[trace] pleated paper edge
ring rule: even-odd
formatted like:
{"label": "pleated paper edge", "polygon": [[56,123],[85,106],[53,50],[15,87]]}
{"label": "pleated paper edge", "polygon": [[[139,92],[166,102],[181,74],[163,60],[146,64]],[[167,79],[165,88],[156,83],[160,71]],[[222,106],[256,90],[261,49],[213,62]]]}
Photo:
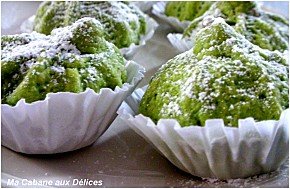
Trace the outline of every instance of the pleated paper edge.
{"label": "pleated paper edge", "polygon": [[182,32],[188,27],[191,22],[189,21],[181,21],[179,20],[175,17],[170,16],[166,16],[164,13],[166,5],[166,2],[158,2],[152,6],[152,13],[160,19],[172,26],[172,28],[176,30],[178,32]]}
{"label": "pleated paper edge", "polygon": [[[183,164],[180,159],[176,159],[176,155],[180,156],[178,153],[170,150],[166,140],[159,141],[158,145],[154,144],[154,141],[150,141],[150,137],[158,137],[164,139],[162,134],[157,130],[167,128],[170,124],[176,134],[182,138],[185,142],[185,139],[180,131],[190,130],[192,128],[206,129],[211,126],[215,126],[217,124],[221,125],[223,123],[222,119],[211,119],[207,120],[207,127],[191,126],[182,128],[176,119],[160,119],[156,125],[149,117],[147,117],[141,114],[135,115],[138,108],[134,107],[132,108],[139,100],[133,98],[134,102],[129,103],[128,107],[131,108],[121,107],[117,112],[122,120],[124,120],[129,126],[132,129],[138,134],[143,137],[146,141],[150,143],[162,154],[166,157],[174,164],[181,169],[187,172],[192,174],[192,172],[186,167],[190,167]],[[263,129],[263,122],[265,126],[267,123],[272,124],[273,128],[274,136],[270,137],[272,143],[268,147],[269,151],[267,157],[271,156],[270,152],[276,144],[275,141],[280,139],[276,137],[282,136],[284,139],[285,146],[288,146],[288,148],[283,151],[284,154],[280,155],[282,157],[275,157],[276,162],[272,163],[271,166],[265,165],[260,173],[265,173],[273,171],[283,163],[289,155],[289,133],[288,135],[289,128],[290,110],[286,108],[281,114],[279,120],[267,120],[256,122],[252,118],[240,119],[239,123],[239,127],[236,128],[224,126],[222,127],[224,131],[226,136],[229,134],[230,130],[234,129],[238,130],[241,125],[246,126],[246,123],[255,124],[256,130],[258,126]],[[212,169],[210,174],[206,174],[206,175],[198,173],[192,175],[207,178],[233,179],[242,177],[231,177],[231,174],[224,177],[220,176],[215,176],[214,171],[216,170]],[[149,127],[156,136],[152,136],[148,137],[146,135],[142,129],[139,124],[141,124],[145,127]],[[142,89],[138,89],[132,94],[136,93],[135,98],[138,98],[142,92]],[[250,144],[246,139],[238,141],[238,145],[240,148],[242,141]],[[266,144],[266,140],[260,138],[261,146]],[[233,153],[233,148],[227,138],[228,146]],[[245,173],[246,177],[256,175],[249,173]],[[190,141],[186,141],[187,146]],[[171,136],[165,136],[167,139]],[[173,143],[177,141],[169,141]],[[264,156],[260,158],[265,159]],[[207,153],[210,154],[211,150]],[[146,85],[143,89],[146,89]],[[278,130],[280,133],[277,134]],[[126,103],[129,101],[127,99]],[[273,154],[275,156],[278,154]],[[234,157],[231,158],[234,160]]]}
{"label": "pleated paper edge", "polygon": [[157,3],[153,1],[132,1],[131,3],[135,6],[139,8],[142,12],[146,12],[150,10],[152,8],[153,4]]}
{"label": "pleated paper edge", "polygon": [[[29,154],[45,154],[60,153],[75,150],[86,146],[90,144],[95,141],[97,135],[99,138],[106,130],[110,125],[105,125],[104,123],[113,121],[117,115],[116,112],[118,108],[126,97],[130,95],[144,76],[145,70],[142,66],[132,61],[127,61],[126,67],[127,71],[131,70],[128,74],[128,83],[123,84],[122,87],[117,87],[113,90],[109,88],[105,88],[101,89],[99,93],[95,93],[92,89],[87,89],[86,91],[79,93],[62,92],[56,93],[52,93],[48,94],[44,100],[31,103],[26,103],[24,99],[21,99],[15,106],[11,106],[6,104],[1,104],[1,117],[10,112],[18,111],[21,115],[25,116],[25,119],[31,119],[27,116],[31,115],[28,112],[32,109],[46,108],[49,103],[50,98],[51,99],[69,98],[76,99],[82,99],[90,96],[95,99],[100,97],[104,97],[105,94],[120,99],[117,101],[122,100],[118,104],[114,100],[109,102],[111,108],[108,110],[112,111],[115,107],[116,111],[110,115],[106,111],[97,118],[103,120],[99,123],[103,126],[98,126],[95,130],[93,135],[89,136],[85,133],[81,136],[82,140],[77,140],[81,142],[74,145],[68,145],[71,147],[61,147],[59,141],[54,142],[54,146],[50,146],[48,143],[44,142],[45,145],[39,148],[38,145],[30,144],[29,143],[35,139],[29,135],[21,136],[22,140],[14,136],[19,136],[19,130],[13,134],[15,129],[11,129],[18,127],[13,123],[18,123],[14,119],[7,122],[2,117],[1,126],[3,131],[9,132],[12,137],[7,140],[2,139],[2,145],[3,145],[15,151],[24,153]],[[27,138],[28,143],[27,145],[22,144],[23,139]],[[34,125],[28,125],[29,127],[20,129],[33,129]],[[24,124],[28,124],[28,122],[21,121],[23,118],[20,117],[22,126]],[[90,128],[91,122],[85,127]],[[44,124],[43,122],[37,122],[37,124]],[[42,142],[46,141],[45,137]],[[39,130],[43,131],[43,127]],[[33,148],[34,145],[38,148]],[[82,141],[85,137],[87,139]],[[79,102],[74,100],[73,102]],[[71,116],[77,116],[76,114]]]}
{"label": "pleated paper edge", "polygon": [[123,55],[127,58],[129,59],[133,57],[137,51],[145,45],[153,36],[155,32],[155,31],[159,25],[155,20],[146,14],[145,13],[145,18],[147,25],[147,26],[146,30],[145,35],[141,36],[141,37],[140,41],[138,45],[134,44],[134,43],[129,46],[130,47],[121,48],[120,50]]}
{"label": "pleated paper edge", "polygon": [[178,33],[169,33],[167,36],[168,39],[171,44],[178,52],[182,53],[191,49],[192,49],[193,45],[193,43],[191,39],[187,37],[185,38],[183,38],[183,35]]}

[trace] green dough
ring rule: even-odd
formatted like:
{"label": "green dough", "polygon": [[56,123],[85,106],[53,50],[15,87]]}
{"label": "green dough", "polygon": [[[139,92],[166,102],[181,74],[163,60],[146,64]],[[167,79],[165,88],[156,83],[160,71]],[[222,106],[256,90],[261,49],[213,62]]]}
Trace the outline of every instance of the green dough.
{"label": "green dough", "polygon": [[175,17],[179,19],[181,21],[187,20],[191,21],[196,18],[200,16],[206,11],[207,11],[213,2],[207,1],[180,1],[176,2],[172,1],[174,2],[167,2],[165,9],[165,15]]}
{"label": "green dough", "polygon": [[49,34],[55,28],[67,26],[73,23],[77,20],[84,17],[91,17],[96,19],[103,24],[104,28],[105,35],[105,39],[113,43],[119,48],[127,47],[133,43],[138,44],[142,35],[144,35],[146,31],[145,15],[135,6],[125,2],[115,2],[111,1],[107,2],[103,1],[102,2],[92,1],[56,1],[54,2],[46,2],[42,3],[37,11],[34,26],[34,30],[40,33]]}
{"label": "green dough", "polygon": [[186,52],[175,57],[162,66],[152,79],[141,101],[139,110],[142,114],[151,118],[156,122],[162,118],[172,118],[178,120],[182,126],[186,126],[195,125],[204,126],[207,119],[222,118],[226,126],[238,126],[238,119],[252,117],[256,120],[260,120],[279,119],[281,112],[289,106],[288,97],[288,91],[289,85],[288,80],[289,66],[284,54],[277,51],[271,51],[262,49],[248,41],[242,35],[238,33],[221,18],[217,18],[208,26],[200,30],[196,35],[195,41],[193,49]]}
{"label": "green dough", "polygon": [[246,2],[224,1],[222,2],[215,2],[204,14],[197,18],[193,20],[189,26],[185,29],[184,33],[184,37],[194,36],[199,30],[207,25],[207,22],[215,17],[221,17],[239,33],[245,36],[247,40],[260,47],[265,49],[272,50],[272,51],[277,50],[282,52],[288,49],[289,29],[289,21],[280,16],[268,13],[263,11],[258,8],[255,2]]}
{"label": "green dough", "polygon": [[2,36],[1,39],[2,55],[1,60],[1,79],[2,85],[1,89],[2,95],[2,103],[14,105],[22,98],[28,103],[44,99],[48,93],[67,92],[72,92],[76,93],[84,91],[88,88],[92,88],[95,92],[99,92],[101,88],[109,88],[113,89],[117,86],[121,86],[127,79],[127,75],[125,65],[125,60],[118,49],[115,45],[105,40],[105,34],[104,29],[101,23],[95,19],[86,17],[79,20],[69,26],[53,30],[49,36],[37,33]]}

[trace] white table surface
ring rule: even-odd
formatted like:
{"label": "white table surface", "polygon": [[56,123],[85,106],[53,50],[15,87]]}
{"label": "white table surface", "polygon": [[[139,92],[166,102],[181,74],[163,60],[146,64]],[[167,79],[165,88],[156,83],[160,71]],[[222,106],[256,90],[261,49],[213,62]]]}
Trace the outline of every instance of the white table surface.
{"label": "white table surface", "polygon": [[[288,160],[279,170],[272,173],[258,176],[252,178],[223,181],[212,180],[206,180],[192,176],[178,169],[162,156],[149,144],[126,125],[122,120],[117,117],[105,134],[91,146],[75,151],[61,154],[49,155],[25,155],[14,152],[4,147],[1,147],[1,153],[2,187],[7,187],[7,183],[8,179],[13,179],[21,181],[23,179],[56,180],[61,179],[71,180],[75,178],[82,179],[103,180],[103,187],[289,187],[289,173]],[[169,59],[177,55],[177,51],[171,47],[165,35],[173,31],[166,25],[160,22],[160,26],[151,40],[137,52],[133,59],[145,67],[147,71],[145,79],[141,82],[140,86],[147,84],[151,77],[159,67]],[[34,13],[38,6],[39,2],[2,2],[1,11],[1,35],[19,33],[20,29],[19,27],[22,22]],[[287,3],[287,11],[285,7],[285,1],[277,7],[282,7],[288,14],[288,1]]]}

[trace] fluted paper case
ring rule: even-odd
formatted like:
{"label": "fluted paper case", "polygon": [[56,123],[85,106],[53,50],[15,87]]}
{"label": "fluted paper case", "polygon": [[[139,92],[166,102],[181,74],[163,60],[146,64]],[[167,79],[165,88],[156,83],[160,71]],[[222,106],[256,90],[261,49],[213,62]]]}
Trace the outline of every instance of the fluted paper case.
{"label": "fluted paper case", "polygon": [[152,13],[160,19],[172,26],[173,29],[178,32],[182,32],[190,25],[191,21],[180,21],[178,18],[170,16],[165,15],[165,11],[166,5],[167,2],[158,2],[152,6]]}
{"label": "fluted paper case", "polygon": [[176,166],[184,171],[196,176],[208,178],[217,178],[221,179],[238,178],[243,178],[263,173],[267,173],[276,170],[288,158],[289,148],[289,139],[288,130],[290,114],[288,109],[283,112],[279,120],[269,120],[257,122],[252,118],[243,119],[239,120],[239,127],[226,127],[221,119],[211,119],[206,121],[205,127],[196,126],[184,127],[182,128],[176,120],[172,119],[160,119],[156,125],[149,117],[146,117],[141,114],[135,115],[134,111],[138,110],[138,103],[143,95],[143,90],[139,89],[126,100],[131,108],[121,108],[118,112],[122,119],[126,121],[129,126],[147,141],[153,145],[157,150]]}
{"label": "fluted paper case", "polygon": [[15,151],[30,154],[46,154],[66,152],[78,149],[89,145],[96,141],[106,130],[110,126],[111,122],[115,119],[117,110],[125,98],[131,94],[139,82],[144,76],[144,68],[136,63],[128,61],[126,67],[128,75],[128,81],[120,87],[116,87],[114,90],[107,88],[101,89],[99,93],[95,93],[92,88],[80,93],[72,93],[68,92],[52,93],[48,94],[45,100],[39,101],[28,104],[22,99],[13,107],[6,104],[1,104],[1,129],[2,145],[7,147]]}

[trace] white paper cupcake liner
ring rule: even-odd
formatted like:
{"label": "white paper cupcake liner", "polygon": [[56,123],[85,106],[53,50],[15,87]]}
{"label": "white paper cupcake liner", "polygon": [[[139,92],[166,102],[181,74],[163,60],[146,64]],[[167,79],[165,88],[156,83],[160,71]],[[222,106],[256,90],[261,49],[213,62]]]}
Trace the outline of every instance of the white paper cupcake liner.
{"label": "white paper cupcake liner", "polygon": [[126,66],[128,77],[127,83],[123,84],[121,88],[117,86],[114,90],[107,88],[101,89],[99,93],[95,93],[92,89],[87,89],[86,91],[79,93],[61,92],[48,94],[45,100],[35,102],[28,104],[22,99],[13,107],[6,104],[1,104],[1,129],[2,145],[3,145],[15,151],[30,154],[46,154],[66,152],[78,149],[89,145],[96,141],[106,130],[117,115],[116,112],[124,99],[131,94],[137,85],[144,76],[145,71],[143,67],[134,62],[129,61]]}
{"label": "white paper cupcake liner", "polygon": [[153,146],[172,163],[184,171],[196,176],[207,178],[229,179],[236,178],[243,178],[263,173],[274,171],[287,159],[289,151],[289,137],[288,130],[290,115],[289,109],[285,110],[278,121],[270,120],[255,122],[253,118],[240,119],[238,128],[224,126],[222,119],[210,119],[206,121],[205,127],[193,126],[182,128],[176,120],[172,119],[160,119],[156,125],[149,117],[146,117],[141,114],[135,116],[138,105],[144,93],[143,89],[138,89],[126,100],[131,108],[119,108],[118,113],[122,119],[126,121],[129,126]]}
{"label": "white paper cupcake liner", "polygon": [[153,5],[152,12],[155,15],[159,18],[173,27],[177,32],[181,32],[181,33],[188,27],[191,22],[189,21],[181,21],[175,17],[169,16],[167,16],[164,14],[166,5],[167,2],[157,2],[157,3]]}
{"label": "white paper cupcake liner", "polygon": [[30,33],[34,30],[33,29],[35,17],[35,15],[32,15],[32,16],[25,20],[20,26],[20,31],[24,33]]}
{"label": "white paper cupcake liner", "polygon": [[141,36],[141,37],[140,41],[138,45],[134,44],[131,44],[129,47],[123,48],[120,49],[122,54],[128,59],[129,59],[133,58],[134,54],[143,46],[145,45],[148,40],[152,38],[155,32],[155,31],[159,25],[158,24],[155,20],[147,15],[145,15],[146,17],[147,28],[146,29],[145,35]]}
{"label": "white paper cupcake liner", "polygon": [[171,44],[177,51],[181,53],[189,50],[193,47],[193,42],[190,37],[183,38],[183,34],[175,33],[169,33],[167,36],[168,39]]}
{"label": "white paper cupcake liner", "polygon": [[[134,44],[131,44],[129,47],[123,48],[120,49],[121,53],[128,59],[132,59],[134,55],[141,47],[145,45],[148,40],[152,38],[154,34],[157,27],[158,27],[158,23],[152,18],[147,15],[145,15],[145,20],[147,24],[145,35],[141,36],[141,37],[140,41],[138,45]],[[20,27],[21,32],[28,33],[32,32],[33,31],[33,27],[35,16],[36,15],[33,15],[22,23]]]}
{"label": "white paper cupcake liner", "polygon": [[154,3],[157,3],[154,1],[134,1],[130,3],[134,4],[137,8],[138,7],[141,11],[145,12],[149,11],[152,7]]}

